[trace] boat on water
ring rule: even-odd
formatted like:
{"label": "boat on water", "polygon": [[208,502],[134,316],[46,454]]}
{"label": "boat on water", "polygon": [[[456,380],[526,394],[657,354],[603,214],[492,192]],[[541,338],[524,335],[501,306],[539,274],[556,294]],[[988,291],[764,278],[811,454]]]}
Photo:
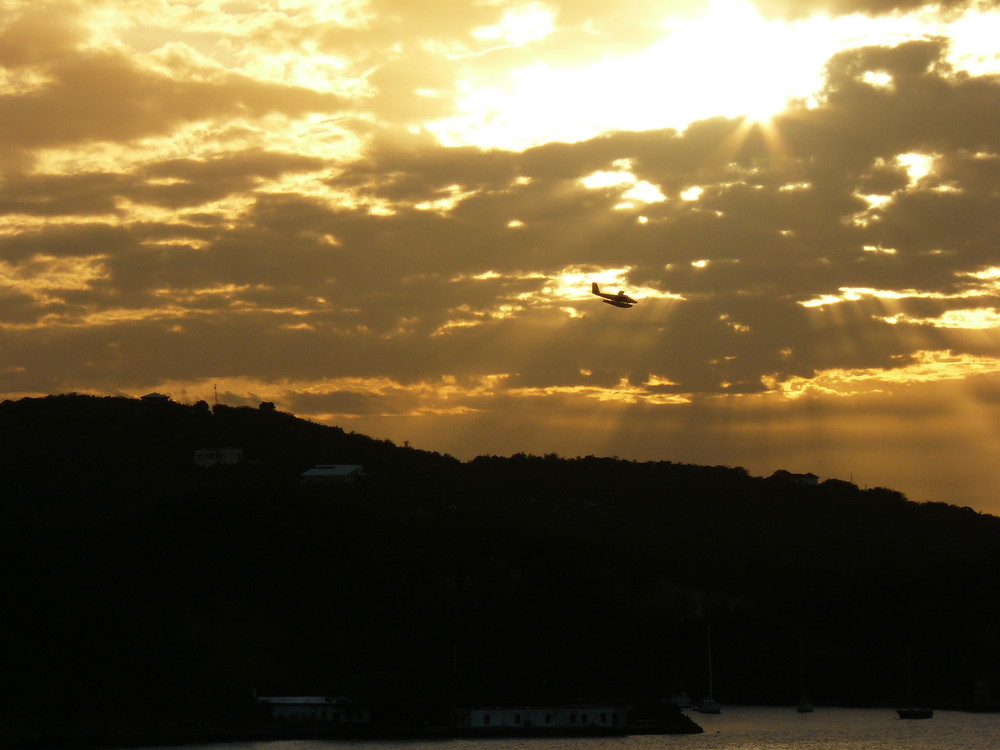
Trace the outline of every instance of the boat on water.
{"label": "boat on water", "polygon": [[796,707],[797,713],[812,713],[814,709],[812,704],[806,697],[805,657],[804,643],[801,638],[799,642],[800,650],[800,695],[801,697]]}
{"label": "boat on water", "polygon": [[547,706],[507,706],[475,707],[453,710],[451,724],[457,735],[476,736],[605,736],[626,734],[627,712],[625,707],[617,705],[586,705]]}
{"label": "boat on water", "polygon": [[680,709],[691,709],[691,700],[686,692],[682,691],[683,692],[671,694],[669,698],[670,703]]}
{"label": "boat on water", "polygon": [[712,654],[711,635],[711,630],[709,625],[707,632],[707,663],[708,691],[706,696],[698,705],[695,709],[698,713],[713,714],[720,714],[722,709],[721,704],[713,698]]}
{"label": "boat on water", "polygon": [[901,708],[897,709],[898,718],[903,719],[928,719],[933,717],[933,710],[928,708],[914,707],[907,708]]}
{"label": "boat on water", "polygon": [[713,714],[721,714],[722,709],[721,704],[709,696],[708,696],[702,700],[695,709],[698,713]]}
{"label": "boat on water", "polygon": [[908,707],[897,709],[898,718],[910,720],[923,719],[929,719],[933,717],[933,710],[929,708],[916,706],[913,700],[912,675],[912,653],[911,648],[908,644],[907,653],[907,677]]}

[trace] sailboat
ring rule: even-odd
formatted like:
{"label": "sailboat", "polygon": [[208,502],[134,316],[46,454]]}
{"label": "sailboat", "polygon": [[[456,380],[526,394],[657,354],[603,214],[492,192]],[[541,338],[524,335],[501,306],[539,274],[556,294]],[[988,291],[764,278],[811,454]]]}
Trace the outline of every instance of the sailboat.
{"label": "sailboat", "polygon": [[695,710],[700,713],[713,714],[721,714],[721,704],[714,700],[713,695],[712,672],[712,658],[711,635],[710,625],[707,632],[708,646],[708,691],[706,696],[699,704]]}
{"label": "sailboat", "polygon": [[933,709],[916,706],[913,701],[912,678],[912,659],[911,648],[908,644],[907,655],[908,698],[908,707],[897,709],[897,714],[900,719],[928,719],[933,717]]}
{"label": "sailboat", "polygon": [[812,713],[814,709],[812,704],[806,697],[805,682],[805,671],[804,644],[800,638],[800,699],[796,707],[797,713]]}
{"label": "sailboat", "polygon": [[927,719],[933,717],[933,710],[928,708],[916,707],[910,707],[897,709],[897,714],[900,719]]}

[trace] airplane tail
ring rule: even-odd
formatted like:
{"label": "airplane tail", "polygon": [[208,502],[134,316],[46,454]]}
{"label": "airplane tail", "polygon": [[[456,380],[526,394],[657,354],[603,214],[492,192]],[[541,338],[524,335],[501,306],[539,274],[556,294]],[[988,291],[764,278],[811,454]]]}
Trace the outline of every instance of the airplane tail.
{"label": "airplane tail", "polygon": [[592,293],[597,295],[601,294],[598,283],[596,282],[592,282]]}

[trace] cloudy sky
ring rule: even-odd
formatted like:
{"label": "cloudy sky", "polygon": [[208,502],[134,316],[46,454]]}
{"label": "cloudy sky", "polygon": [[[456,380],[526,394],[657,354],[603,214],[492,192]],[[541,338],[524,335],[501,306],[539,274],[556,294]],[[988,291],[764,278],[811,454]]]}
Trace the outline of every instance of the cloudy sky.
{"label": "cloudy sky", "polygon": [[[68,392],[134,395],[158,390],[179,401],[256,405],[265,399],[298,416],[465,459],[481,454],[550,453],[742,466],[760,476],[780,468],[901,490],[912,500],[939,500],[1000,514],[1000,2],[896,0],[0,0],[0,399]],[[589,294],[592,280],[640,299],[633,309],[615,309]]]}

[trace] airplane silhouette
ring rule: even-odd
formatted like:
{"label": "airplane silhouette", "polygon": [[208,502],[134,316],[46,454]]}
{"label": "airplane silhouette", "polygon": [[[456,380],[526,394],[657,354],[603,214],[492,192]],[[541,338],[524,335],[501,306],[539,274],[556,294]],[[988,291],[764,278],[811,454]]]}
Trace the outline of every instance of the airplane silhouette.
{"label": "airplane silhouette", "polygon": [[616,294],[605,293],[601,292],[597,282],[592,282],[592,293],[603,298],[602,301],[607,304],[622,308],[630,308],[639,302],[628,296],[621,290]]}

